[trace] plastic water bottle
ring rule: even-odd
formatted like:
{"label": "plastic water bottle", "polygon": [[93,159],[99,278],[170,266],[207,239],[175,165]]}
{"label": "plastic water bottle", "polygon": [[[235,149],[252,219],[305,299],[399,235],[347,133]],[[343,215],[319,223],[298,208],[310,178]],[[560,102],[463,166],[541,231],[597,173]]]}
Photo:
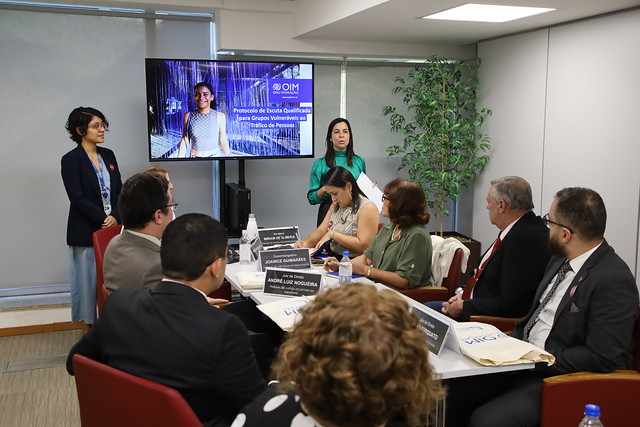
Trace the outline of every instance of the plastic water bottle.
{"label": "plastic water bottle", "polygon": [[250,240],[248,236],[248,231],[243,229],[242,235],[239,241],[240,264],[250,264],[252,261],[252,256]]}
{"label": "plastic water bottle", "polygon": [[579,424],[578,427],[583,427],[587,426],[592,427],[602,427],[603,425],[600,419],[600,406],[593,404],[586,404],[584,412],[585,416]]}
{"label": "plastic water bottle", "polygon": [[344,251],[343,256],[339,264],[339,284],[350,284],[352,281],[352,263],[349,257],[349,251]]}
{"label": "plastic water bottle", "polygon": [[247,228],[246,230],[248,235],[249,241],[253,241],[257,236],[258,238],[258,227],[256,219],[256,215],[252,213],[250,213],[248,219]]}

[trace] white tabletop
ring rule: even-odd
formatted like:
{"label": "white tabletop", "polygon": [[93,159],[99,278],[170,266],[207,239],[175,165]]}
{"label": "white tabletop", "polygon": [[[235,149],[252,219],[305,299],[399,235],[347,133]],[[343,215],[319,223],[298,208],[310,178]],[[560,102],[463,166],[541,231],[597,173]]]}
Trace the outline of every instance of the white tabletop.
{"label": "white tabletop", "polygon": [[[457,348],[453,334],[450,332],[438,357],[430,353],[430,362],[438,374],[444,379],[487,374],[509,371],[525,370],[534,368],[534,363],[525,363],[516,365],[498,366],[484,366],[461,354]],[[257,262],[246,265],[236,263],[227,265],[225,276],[233,288],[245,297],[249,297],[257,304],[263,304],[277,301],[289,297],[264,293],[258,290],[252,291],[243,290],[238,284],[236,273],[243,271],[249,272],[258,270]],[[445,322],[451,323],[455,321],[402,294],[398,293],[413,307],[423,311],[428,310],[431,315]],[[392,289],[379,283],[375,283],[368,279],[362,277],[354,280],[355,281],[374,285],[377,289]],[[338,286],[337,278],[328,277],[325,280],[325,286]],[[315,266],[314,270],[319,269]]]}

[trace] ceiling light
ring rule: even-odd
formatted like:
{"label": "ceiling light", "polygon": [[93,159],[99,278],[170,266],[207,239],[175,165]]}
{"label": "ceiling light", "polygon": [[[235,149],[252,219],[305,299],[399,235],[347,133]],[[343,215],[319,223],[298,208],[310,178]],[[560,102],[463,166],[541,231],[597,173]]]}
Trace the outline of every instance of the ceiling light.
{"label": "ceiling light", "polygon": [[490,22],[497,23],[510,21],[546,12],[556,10],[552,8],[527,7],[475,4],[466,4],[461,6],[450,9],[434,14],[422,17],[422,19],[450,20],[459,21]]}

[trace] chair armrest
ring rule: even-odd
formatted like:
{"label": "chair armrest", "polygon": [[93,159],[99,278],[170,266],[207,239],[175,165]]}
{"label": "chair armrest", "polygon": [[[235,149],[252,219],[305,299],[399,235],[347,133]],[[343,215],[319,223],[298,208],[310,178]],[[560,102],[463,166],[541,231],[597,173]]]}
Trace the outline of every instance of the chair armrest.
{"label": "chair armrest", "polygon": [[398,291],[404,295],[409,297],[421,303],[432,301],[448,301],[449,297],[449,292],[448,288],[439,286],[425,286],[412,289],[398,289]]}
{"label": "chair armrest", "polygon": [[551,385],[578,381],[607,380],[620,379],[627,380],[640,381],[640,372],[633,370],[619,370],[609,373],[578,372],[544,378],[544,383]]}
{"label": "chair armrest", "polygon": [[480,315],[470,315],[470,321],[475,322],[480,322],[490,324],[496,327],[503,332],[508,333],[512,331],[518,321],[523,319],[519,317],[515,318],[500,317],[496,316]]}

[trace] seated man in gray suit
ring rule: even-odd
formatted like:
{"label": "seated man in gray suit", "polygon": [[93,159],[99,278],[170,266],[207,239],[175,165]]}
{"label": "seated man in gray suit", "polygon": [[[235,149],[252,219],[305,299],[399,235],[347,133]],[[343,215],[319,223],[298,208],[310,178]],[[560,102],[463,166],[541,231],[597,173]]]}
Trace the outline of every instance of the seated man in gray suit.
{"label": "seated man in gray suit", "polygon": [[148,289],[156,286],[162,277],[162,271],[160,263],[160,247],[162,234],[167,225],[176,217],[173,210],[175,206],[169,187],[168,181],[160,174],[150,172],[135,174],[126,181],[122,188],[118,203],[124,228],[123,232],[110,241],[104,256],[104,274],[105,286],[112,291],[122,288],[141,288]]}
{"label": "seated man in gray suit", "polygon": [[167,226],[163,236],[161,259],[164,278],[151,290],[121,289],[111,295],[105,303],[102,315],[91,330],[71,349],[67,362],[67,371],[73,375],[72,359],[74,354],[81,354],[129,373],[172,387],[181,393],[205,426],[229,426],[240,409],[266,389],[266,383],[258,369],[248,333],[239,318],[209,304],[205,296],[218,289],[223,282],[226,265],[227,238],[225,227],[217,221],[204,214],[187,214],[181,216]]}
{"label": "seated man in gray suit", "polygon": [[633,329],[638,310],[639,298],[635,280],[629,268],[604,238],[606,211],[602,198],[595,191],[585,188],[565,188],[557,193],[548,213],[544,219],[550,230],[550,246],[553,256],[535,294],[529,313],[515,327],[512,336],[529,342],[548,351],[556,357],[554,365],[539,364],[533,372],[523,371],[450,380],[446,409],[448,426],[539,426],[542,381],[544,377],[581,371],[608,372],[620,369],[633,369]]}

